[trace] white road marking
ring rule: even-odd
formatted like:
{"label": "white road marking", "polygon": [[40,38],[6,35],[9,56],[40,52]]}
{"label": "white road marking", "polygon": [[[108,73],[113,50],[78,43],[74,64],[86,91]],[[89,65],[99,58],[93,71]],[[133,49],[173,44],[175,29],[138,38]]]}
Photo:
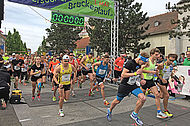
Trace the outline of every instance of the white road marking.
{"label": "white road marking", "polygon": [[19,122],[23,122],[31,120],[32,119],[22,119],[24,120],[19,120]]}

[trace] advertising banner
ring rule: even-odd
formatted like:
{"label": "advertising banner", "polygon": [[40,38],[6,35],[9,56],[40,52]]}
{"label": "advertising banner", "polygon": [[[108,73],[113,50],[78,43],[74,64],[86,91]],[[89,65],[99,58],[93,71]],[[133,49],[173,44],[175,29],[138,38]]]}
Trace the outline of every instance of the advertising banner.
{"label": "advertising banner", "polygon": [[174,93],[186,95],[189,95],[190,97],[190,66],[178,66],[174,68],[174,73],[173,80],[175,81],[170,81],[170,90]]}
{"label": "advertising banner", "polygon": [[105,19],[109,19],[113,20],[114,18],[114,0],[8,0],[8,1],[17,3],[27,5],[33,6],[37,7],[51,10],[58,11],[65,14],[76,15],[90,17]]}

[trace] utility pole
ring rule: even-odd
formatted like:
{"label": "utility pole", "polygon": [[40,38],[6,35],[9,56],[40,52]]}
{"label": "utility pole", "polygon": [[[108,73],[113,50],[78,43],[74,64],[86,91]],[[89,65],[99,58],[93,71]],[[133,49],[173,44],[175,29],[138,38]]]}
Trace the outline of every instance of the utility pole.
{"label": "utility pole", "polygon": [[4,20],[4,0],[0,0],[0,29],[1,27],[1,21]]}

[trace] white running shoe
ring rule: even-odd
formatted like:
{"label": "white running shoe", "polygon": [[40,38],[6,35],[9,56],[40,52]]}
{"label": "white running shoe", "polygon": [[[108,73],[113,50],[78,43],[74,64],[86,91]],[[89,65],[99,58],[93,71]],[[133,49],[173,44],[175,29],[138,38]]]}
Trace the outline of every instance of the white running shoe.
{"label": "white running shoe", "polygon": [[59,110],[59,115],[62,117],[64,117],[64,114],[62,110],[60,112]]}

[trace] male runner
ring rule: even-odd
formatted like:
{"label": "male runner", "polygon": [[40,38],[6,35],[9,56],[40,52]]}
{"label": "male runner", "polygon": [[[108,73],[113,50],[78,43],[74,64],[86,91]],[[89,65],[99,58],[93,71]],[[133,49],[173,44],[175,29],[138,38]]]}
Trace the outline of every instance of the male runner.
{"label": "male runner", "polygon": [[[68,100],[69,98],[70,93],[71,81],[72,72],[74,72],[74,79],[76,76],[76,71],[75,67],[70,64],[69,63],[69,57],[68,55],[64,55],[62,59],[62,64],[55,68],[55,69],[53,78],[56,84],[59,84],[59,93],[60,97],[59,102],[59,114],[62,118],[64,116],[63,109],[62,110],[64,99]],[[57,78],[58,76],[58,80]]]}
{"label": "male runner", "polygon": [[[76,70],[78,66],[77,67],[77,62],[74,58],[74,56],[73,52],[70,52],[69,55],[69,63],[75,67]],[[74,78],[74,73],[73,71],[71,78],[71,92],[72,94],[70,95],[75,96],[74,90],[74,86],[76,78]]]}
{"label": "male runner", "polygon": [[169,54],[167,58],[167,61],[164,63],[158,65],[158,70],[160,70],[160,74],[158,76],[158,85],[161,91],[161,97],[163,97],[164,113],[165,115],[166,113],[167,117],[171,117],[169,118],[173,117],[173,113],[172,115],[167,109],[168,105],[169,94],[167,88],[167,87],[169,83],[169,79],[172,75],[173,77],[173,63],[175,60],[177,55],[175,54]]}
{"label": "male runner", "polygon": [[15,84],[14,86],[17,90],[18,88],[18,82],[20,75],[21,71],[21,67],[24,62],[22,59],[19,59],[19,55],[17,53],[16,55],[16,59],[12,61],[12,71],[14,75],[15,79]]}
{"label": "male runner", "polygon": [[108,108],[107,118],[109,122],[110,120],[111,122],[112,112],[112,111],[116,105],[120,103],[124,97],[125,97],[130,93],[131,93],[137,97],[139,97],[138,98],[135,109],[131,114],[131,118],[135,120],[138,125],[143,125],[143,122],[139,119],[138,115],[139,111],[142,107],[146,100],[146,99],[143,92],[142,91],[139,86],[144,84],[146,83],[145,80],[141,80],[142,76],[141,76],[143,71],[144,65],[148,60],[149,55],[145,52],[142,52],[136,59],[128,61],[125,65],[125,66],[122,73],[122,78],[123,78],[120,85],[119,86],[117,95],[117,99],[116,97],[111,104],[110,108]]}
{"label": "male runner", "polygon": [[[96,76],[96,82],[97,80],[96,84],[93,89],[90,90],[90,95],[93,95],[93,91],[97,88],[99,87],[101,88],[101,92],[104,103],[104,105],[107,105],[105,106],[109,105],[109,102],[105,99],[104,86],[105,77],[108,70],[109,70],[109,74],[107,75],[108,79],[111,73],[111,64],[109,62],[109,56],[105,56],[103,60],[104,61],[94,63],[92,66],[92,71],[94,76]],[[99,66],[98,67],[95,74],[95,66]]]}
{"label": "male runner", "polygon": [[157,108],[157,118],[167,118],[167,116],[163,113],[162,112],[160,106],[160,95],[158,91],[157,86],[155,84],[153,78],[154,80],[154,75],[158,73],[159,72],[155,70],[156,62],[157,58],[158,59],[160,55],[160,50],[156,48],[153,48],[150,52],[150,57],[151,55],[150,59],[149,57],[148,66],[143,69],[144,80],[146,81],[146,84],[141,87],[141,89],[145,94],[146,90],[146,89],[150,89],[154,95],[155,97],[155,101]]}
{"label": "male runner", "polygon": [[92,65],[94,61],[93,60],[93,53],[91,52],[90,51],[89,55],[84,56],[81,61],[81,65],[83,68],[82,69],[83,79],[83,83],[86,79],[86,75],[88,75],[90,79],[90,89],[94,88],[93,87],[93,81],[94,77],[93,79],[92,69]]}
{"label": "male runner", "polygon": [[60,63],[59,60],[55,59],[58,57],[55,55],[54,54],[53,59],[54,60],[50,61],[49,66],[50,77],[52,81],[52,91],[54,91],[54,86],[53,77],[53,73],[55,68],[58,63]]}
{"label": "male runner", "polygon": [[120,57],[117,58],[113,64],[115,66],[114,69],[114,77],[111,81],[111,83],[119,81],[118,80],[120,76],[121,78],[122,69],[125,61],[124,54],[120,54]]}

